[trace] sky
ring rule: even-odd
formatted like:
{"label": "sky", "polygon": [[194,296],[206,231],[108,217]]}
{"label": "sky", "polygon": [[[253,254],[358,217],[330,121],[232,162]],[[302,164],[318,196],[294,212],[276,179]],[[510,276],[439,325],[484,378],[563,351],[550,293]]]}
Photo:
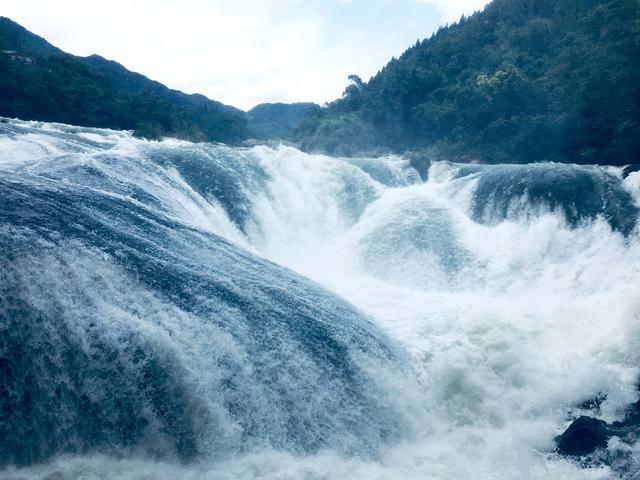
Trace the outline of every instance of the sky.
{"label": "sky", "polygon": [[394,56],[398,56],[419,39],[427,38],[442,25],[457,21],[462,14],[468,15],[483,8],[488,0],[112,0],[108,1],[74,0],[1,0],[0,15],[10,18],[69,53],[84,56],[96,53],[176,89],[191,93],[201,93],[213,99],[247,110],[259,103],[311,101],[322,104],[338,98],[347,86],[347,75],[356,74],[366,81]]}

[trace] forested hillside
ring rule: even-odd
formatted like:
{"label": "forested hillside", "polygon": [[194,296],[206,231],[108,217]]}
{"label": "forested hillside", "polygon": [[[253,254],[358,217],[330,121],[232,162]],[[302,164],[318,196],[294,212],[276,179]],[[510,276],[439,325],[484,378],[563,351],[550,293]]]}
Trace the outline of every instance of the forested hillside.
{"label": "forested hillside", "polygon": [[398,151],[428,149],[435,156],[490,162],[528,162],[544,160],[585,163],[625,164],[639,161],[640,143],[640,2],[636,0],[495,0],[483,11],[440,30],[430,38],[418,42],[398,59],[393,59],[366,84],[354,75],[342,98],[309,114],[296,136],[304,148],[340,154],[352,154],[373,149]]}
{"label": "forested hillside", "polygon": [[213,141],[232,142],[244,139],[247,135],[245,112],[211,100],[201,95],[189,95],[166,87],[139,74],[129,71],[121,65],[98,56],[78,57],[63,52],[9,19],[0,16],[0,116],[68,123],[76,125],[134,130],[137,135],[156,139],[164,135],[199,141]]}

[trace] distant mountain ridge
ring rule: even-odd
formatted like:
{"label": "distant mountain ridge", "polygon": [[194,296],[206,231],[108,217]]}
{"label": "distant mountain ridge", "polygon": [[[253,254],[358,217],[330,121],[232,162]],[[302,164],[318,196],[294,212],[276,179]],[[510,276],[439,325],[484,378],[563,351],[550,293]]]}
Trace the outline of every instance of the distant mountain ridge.
{"label": "distant mountain ridge", "polygon": [[366,83],[354,75],[342,98],[311,112],[297,133],[297,139],[306,150],[349,155],[370,151],[391,151],[422,150],[440,158],[473,160],[488,163],[520,163],[544,161],[614,164],[621,165],[640,162],[640,3],[636,0],[494,0],[484,10],[438,31],[431,38],[418,42],[397,59],[393,59]]}
{"label": "distant mountain ridge", "polygon": [[248,136],[246,115],[241,110],[209,99],[201,95],[191,95],[171,89],[138,73],[132,72],[116,62],[105,59],[98,55],[79,57],[67,54],[8,18],[0,17],[0,116],[67,123],[78,125],[133,130],[136,135],[152,138],[170,136],[197,141],[217,141],[229,143],[241,141]]}
{"label": "distant mountain ridge", "polygon": [[260,139],[289,139],[300,125],[309,111],[314,108],[320,108],[317,104],[309,102],[302,102],[289,104],[283,103],[265,103],[257,105],[247,112],[248,126],[250,134],[253,138]]}

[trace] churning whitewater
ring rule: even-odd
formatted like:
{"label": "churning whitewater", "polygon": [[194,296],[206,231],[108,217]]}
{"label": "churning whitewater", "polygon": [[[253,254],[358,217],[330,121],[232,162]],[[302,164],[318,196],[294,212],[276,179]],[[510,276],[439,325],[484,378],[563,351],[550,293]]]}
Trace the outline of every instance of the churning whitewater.
{"label": "churning whitewater", "polygon": [[480,166],[435,162],[426,170],[401,157],[346,159],[306,154],[287,146],[243,148],[169,140],[154,142],[134,139],[129,133],[5,119],[0,132],[0,479],[154,478],[225,479],[590,479],[633,478],[640,467],[640,442],[614,436],[591,461],[558,455],[555,440],[578,415],[596,416],[610,423],[623,418],[627,407],[637,401],[640,372],[640,239],[640,173],[607,167],[552,164]]}

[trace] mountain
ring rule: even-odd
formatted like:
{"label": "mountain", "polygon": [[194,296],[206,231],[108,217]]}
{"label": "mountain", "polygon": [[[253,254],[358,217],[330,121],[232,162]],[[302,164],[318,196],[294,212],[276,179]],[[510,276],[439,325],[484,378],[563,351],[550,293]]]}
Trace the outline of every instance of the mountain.
{"label": "mountain", "polygon": [[169,88],[140,74],[132,72],[117,63],[96,55],[80,57],[67,54],[8,18],[0,17],[0,116],[66,123],[77,125],[133,130],[136,135],[152,138],[170,136],[197,141],[218,141],[232,143],[247,138],[246,115],[240,110],[209,99],[201,95],[190,95]]}
{"label": "mountain", "polygon": [[366,83],[354,75],[342,97],[325,107],[311,111],[296,134],[304,149],[343,154],[350,154],[377,149],[396,151],[425,150],[435,157],[473,160],[491,163],[504,162],[519,163],[549,160],[562,162],[620,164],[640,162],[640,2],[634,0],[494,0],[484,10],[438,31],[431,38],[418,42],[397,59],[393,59]]}
{"label": "mountain", "polygon": [[306,102],[288,104],[280,103],[264,103],[256,106],[247,112],[248,127],[251,136],[257,139],[290,139],[302,122],[306,115],[311,109],[320,107],[317,104]]}

